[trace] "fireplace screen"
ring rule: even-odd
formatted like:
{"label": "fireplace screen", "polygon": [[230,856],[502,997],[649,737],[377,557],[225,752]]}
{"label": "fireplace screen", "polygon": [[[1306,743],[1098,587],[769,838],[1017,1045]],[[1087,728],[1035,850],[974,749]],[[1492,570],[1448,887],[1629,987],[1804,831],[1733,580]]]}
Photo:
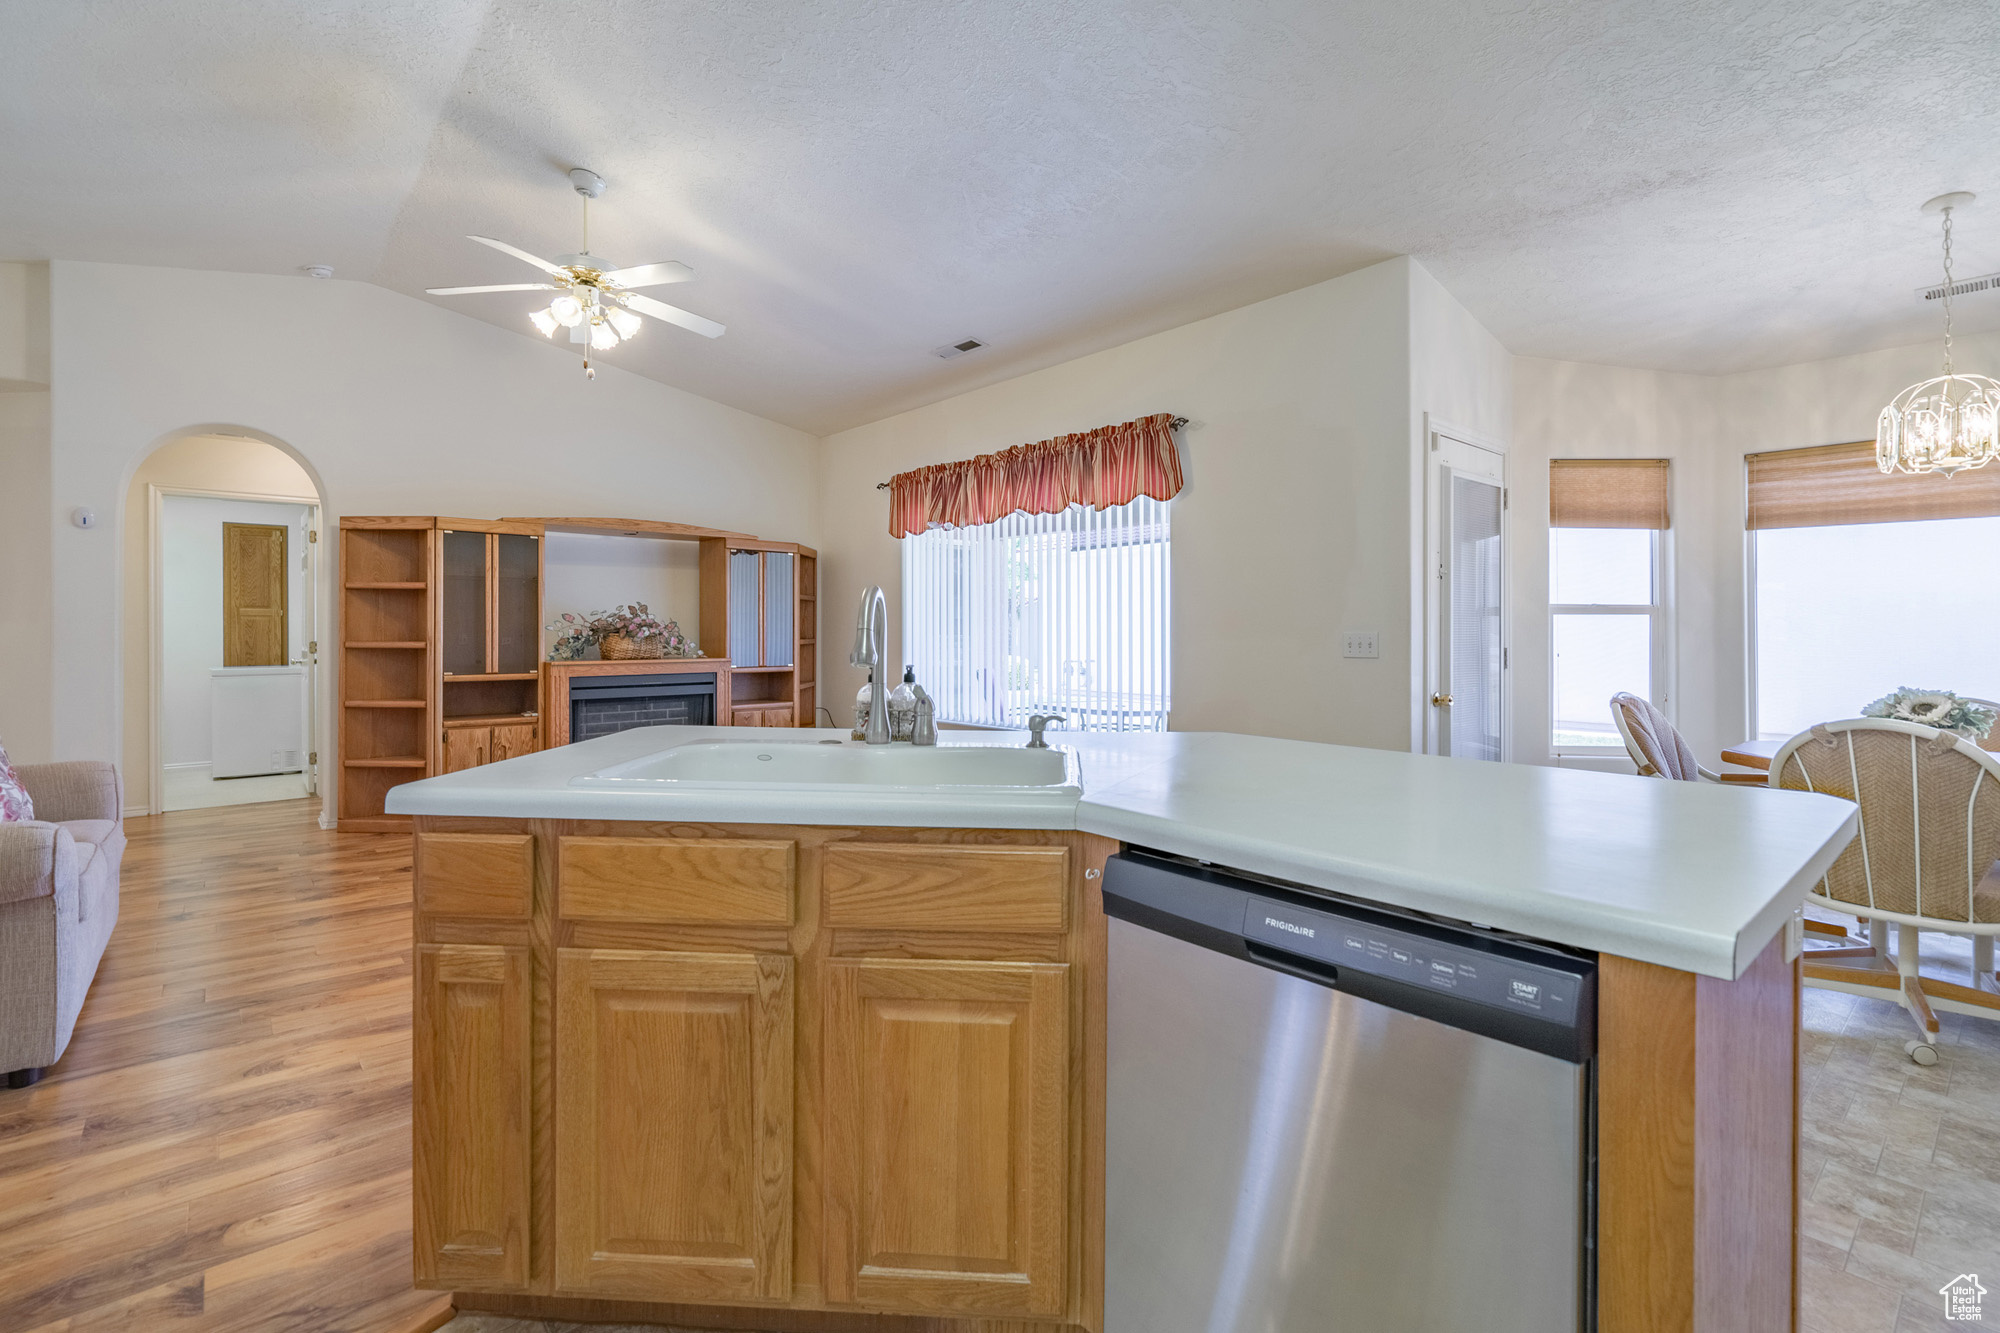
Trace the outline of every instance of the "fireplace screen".
{"label": "fireplace screen", "polygon": [[570,683],[570,740],[574,743],[635,728],[665,725],[705,726],[715,723],[716,678],[714,674],[667,674],[588,677],[573,677]]}

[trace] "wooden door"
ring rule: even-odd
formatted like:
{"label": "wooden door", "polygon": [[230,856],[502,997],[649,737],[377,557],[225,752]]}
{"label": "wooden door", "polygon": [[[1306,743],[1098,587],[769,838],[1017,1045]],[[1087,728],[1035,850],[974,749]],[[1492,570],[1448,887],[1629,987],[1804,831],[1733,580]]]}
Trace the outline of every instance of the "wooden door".
{"label": "wooden door", "polygon": [[866,959],[829,965],[825,1042],[825,1287],[829,1300],[880,1309],[942,1314],[1056,1318],[1064,1311],[1069,1187],[1067,965],[944,960]]}
{"label": "wooden door", "polygon": [[761,725],[771,727],[794,727],[795,711],[792,705],[769,706],[763,710],[763,718]]}
{"label": "wooden door", "polygon": [[491,945],[429,944],[418,947],[414,1024],[413,1093],[413,1231],[415,1276],[418,1287],[502,1290],[524,1287],[528,1276],[529,1131],[528,948]]}
{"label": "wooden door", "polygon": [[444,730],[444,771],[448,773],[486,764],[489,760],[493,728],[484,726],[449,727]]}
{"label": "wooden door", "polygon": [[491,737],[486,762],[497,762],[520,755],[534,752],[537,748],[537,723],[523,723],[522,724],[494,725],[491,729]]}
{"label": "wooden door", "polygon": [[224,523],[223,528],[223,663],[224,667],[286,665],[289,661],[287,528],[281,525]]}
{"label": "wooden door", "polygon": [[793,960],[781,955],[563,949],[557,965],[557,1165],[556,1284],[563,1292],[689,1302],[786,1299],[791,1290],[793,1089]]}
{"label": "wooden door", "polygon": [[761,706],[736,705],[731,708],[730,724],[734,726],[761,726],[766,725],[764,721],[765,711]]}

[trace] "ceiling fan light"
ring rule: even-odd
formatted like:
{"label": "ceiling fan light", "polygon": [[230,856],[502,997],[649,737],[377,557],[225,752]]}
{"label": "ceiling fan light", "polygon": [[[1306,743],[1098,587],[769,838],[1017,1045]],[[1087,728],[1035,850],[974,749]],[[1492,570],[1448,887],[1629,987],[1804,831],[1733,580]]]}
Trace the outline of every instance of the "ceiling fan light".
{"label": "ceiling fan light", "polygon": [[536,328],[546,337],[553,337],[554,331],[559,325],[557,320],[546,310],[536,310],[530,313],[529,318]]}
{"label": "ceiling fan light", "polygon": [[583,305],[573,296],[566,293],[552,300],[547,312],[562,326],[575,328],[583,319]]}
{"label": "ceiling fan light", "polygon": [[590,346],[596,350],[607,350],[617,345],[619,341],[618,333],[609,325],[600,321],[593,321],[590,333]]}
{"label": "ceiling fan light", "polygon": [[606,316],[621,338],[630,339],[635,336],[644,323],[638,316],[621,307],[609,307]]}

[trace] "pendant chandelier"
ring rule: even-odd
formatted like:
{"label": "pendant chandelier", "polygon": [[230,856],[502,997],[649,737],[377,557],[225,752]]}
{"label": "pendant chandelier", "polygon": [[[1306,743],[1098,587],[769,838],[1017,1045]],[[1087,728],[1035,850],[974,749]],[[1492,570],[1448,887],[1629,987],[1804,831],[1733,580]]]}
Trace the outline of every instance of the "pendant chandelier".
{"label": "pendant chandelier", "polygon": [[1881,472],[1942,473],[1948,478],[1961,470],[1982,467],[2000,455],[2000,383],[1983,375],[1954,373],[1952,350],[1952,217],[1954,209],[1971,204],[1974,195],[1959,191],[1934,198],[1923,205],[1923,212],[1942,214],[1943,252],[1944,375],[1906,387],[1882,412],[1878,422],[1877,459]]}

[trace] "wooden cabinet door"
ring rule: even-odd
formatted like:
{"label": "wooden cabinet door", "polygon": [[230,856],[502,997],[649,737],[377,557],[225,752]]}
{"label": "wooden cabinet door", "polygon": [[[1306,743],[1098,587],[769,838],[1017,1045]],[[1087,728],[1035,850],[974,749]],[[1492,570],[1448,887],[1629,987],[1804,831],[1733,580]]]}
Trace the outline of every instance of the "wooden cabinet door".
{"label": "wooden cabinet door", "polygon": [[733,705],[731,711],[730,724],[736,726],[764,726],[764,710],[759,706]]}
{"label": "wooden cabinet door", "polygon": [[520,724],[496,725],[491,728],[491,737],[487,761],[496,763],[506,759],[533,752],[537,749],[537,723],[522,723]]}
{"label": "wooden cabinet door", "polygon": [[444,730],[444,771],[448,773],[483,765],[488,762],[492,731],[491,727],[449,727]]}
{"label": "wooden cabinet door", "polygon": [[793,1089],[793,962],[780,955],[564,949],[558,953],[556,1035],[558,1054],[556,1284],[565,1293],[693,1302],[786,1299],[791,1289]]}
{"label": "wooden cabinet door", "polygon": [[1068,1099],[1069,1017],[1067,965],[936,960],[866,959],[830,963],[825,1034],[825,1288],[830,1301],[883,1309],[950,1315],[1058,1317],[1064,1312],[1069,1185]]}
{"label": "wooden cabinet door", "polygon": [[795,725],[795,711],[792,705],[768,706],[764,711],[762,725],[772,727],[791,727]]}
{"label": "wooden cabinet door", "polygon": [[524,947],[428,943],[417,947],[413,1071],[413,1237],[416,1286],[432,1288],[519,1289],[528,1280],[529,1140],[529,951]]}

